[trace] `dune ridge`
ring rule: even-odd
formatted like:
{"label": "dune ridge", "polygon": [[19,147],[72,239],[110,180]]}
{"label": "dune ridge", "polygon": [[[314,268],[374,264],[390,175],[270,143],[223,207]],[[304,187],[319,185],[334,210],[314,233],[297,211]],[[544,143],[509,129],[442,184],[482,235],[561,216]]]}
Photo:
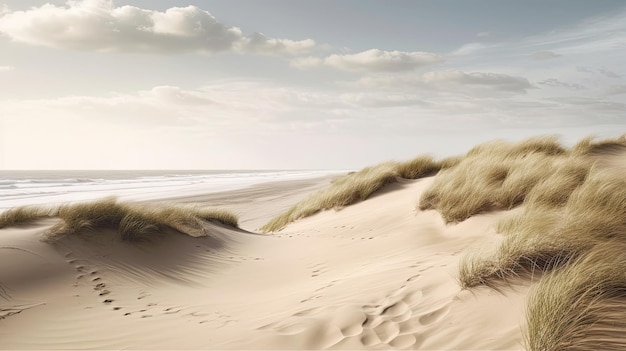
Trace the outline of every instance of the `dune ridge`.
{"label": "dune ridge", "polygon": [[[459,263],[458,277],[460,285],[466,289],[484,285],[497,290],[526,281],[538,281],[536,292],[529,299],[529,316],[526,340],[530,350],[552,350],[563,349],[563,345],[555,338],[561,333],[539,316],[539,311],[550,310],[545,306],[548,293],[557,284],[566,284],[568,277],[577,272],[577,257],[594,257],[600,266],[611,264],[611,255],[607,255],[604,262],[597,250],[603,251],[607,242],[626,243],[626,183],[621,173],[610,167],[610,158],[626,157],[626,135],[614,139],[596,140],[592,137],[584,138],[570,148],[563,147],[554,136],[535,137],[516,143],[497,141],[477,145],[450,167],[438,173],[431,186],[422,193],[419,202],[419,210],[437,210],[447,224],[456,224],[480,213],[521,208],[506,215],[495,224],[497,232],[505,236],[492,254],[467,253]],[[576,310],[558,311],[573,324],[572,330],[583,329],[591,335],[603,335],[603,341],[613,349],[624,348],[626,344],[619,335],[625,331],[623,326],[606,327],[601,314],[606,313],[608,321],[615,312],[607,308],[594,310],[593,323],[572,315],[596,306],[619,306],[613,300],[626,298],[622,290],[614,288],[598,292],[591,275],[578,272],[581,289],[562,289],[563,300],[574,301],[596,290],[596,300],[580,300]],[[574,343],[567,349],[585,349],[584,345],[599,341],[591,337],[581,341],[581,346]],[[320,201],[312,198],[302,200],[302,204],[316,204]],[[366,169],[352,175],[356,180],[371,170]],[[615,273],[611,278],[622,279],[618,284],[626,284],[626,280]],[[384,164],[378,166],[393,170],[393,165]],[[553,271],[549,278],[541,279],[542,275]],[[352,187],[361,188],[360,184],[353,182]],[[540,332],[551,337],[537,337]]]}

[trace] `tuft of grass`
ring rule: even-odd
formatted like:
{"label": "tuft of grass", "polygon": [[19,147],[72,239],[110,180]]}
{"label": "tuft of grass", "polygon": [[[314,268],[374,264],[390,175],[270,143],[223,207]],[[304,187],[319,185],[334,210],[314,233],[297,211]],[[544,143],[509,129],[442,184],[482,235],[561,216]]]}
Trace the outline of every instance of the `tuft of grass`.
{"label": "tuft of grass", "polygon": [[568,263],[564,268],[556,270],[544,277],[530,295],[527,314],[526,346],[528,350],[554,351],[559,350],[569,351],[588,350],[626,350],[626,274],[626,245],[622,242],[607,241],[596,246],[587,253]]}
{"label": "tuft of grass", "polygon": [[57,214],[57,210],[53,208],[49,208],[32,206],[25,206],[10,209],[0,213],[0,229],[3,228],[25,224],[36,220],[46,218],[53,217]]}
{"label": "tuft of grass", "polygon": [[499,209],[510,209],[521,204],[534,187],[540,182],[547,172],[556,166],[557,161],[566,156],[568,151],[558,144],[556,137],[541,137],[528,139],[518,143],[510,143],[503,141],[496,141],[480,145],[470,150],[464,158],[460,159],[456,165],[437,176],[432,186],[423,193],[419,203],[420,210],[437,209],[446,223],[457,223],[479,213]]}
{"label": "tuft of grass", "polygon": [[451,156],[440,160],[439,165],[442,171],[443,170],[448,169],[454,167],[460,163],[463,160],[464,156]]}
{"label": "tuft of grass", "polygon": [[399,163],[395,166],[395,170],[398,176],[405,179],[416,179],[425,177],[433,175],[437,173],[441,168],[440,163],[435,161],[432,156],[420,156],[408,161]]}
{"label": "tuft of grass", "polygon": [[134,241],[143,240],[151,237],[168,229],[172,229],[188,235],[196,237],[208,235],[204,226],[205,222],[212,222],[233,227],[238,227],[238,217],[227,210],[206,208],[192,205],[180,205],[161,203],[152,204],[146,203],[120,203],[114,198],[107,198],[98,201],[64,205],[49,209],[34,207],[25,207],[12,209],[2,214],[2,227],[23,223],[44,217],[57,217],[61,220],[47,232],[47,239],[52,240],[68,235],[77,235],[88,230],[99,229],[110,229],[117,230],[123,240]]}
{"label": "tuft of grass", "polygon": [[626,149],[626,134],[619,137],[610,139],[596,140],[591,136],[582,139],[573,146],[571,150],[572,153],[578,155],[594,155],[620,152],[624,152]]}

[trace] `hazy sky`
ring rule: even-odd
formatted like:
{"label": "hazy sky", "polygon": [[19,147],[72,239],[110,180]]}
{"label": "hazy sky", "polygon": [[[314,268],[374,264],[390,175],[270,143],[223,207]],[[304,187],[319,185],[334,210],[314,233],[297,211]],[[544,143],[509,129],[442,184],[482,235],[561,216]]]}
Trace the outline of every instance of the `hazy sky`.
{"label": "hazy sky", "polygon": [[619,0],[536,0],[514,1],[490,0],[463,1],[439,0],[222,0],[218,1],[106,0],[64,1],[0,0],[0,169],[285,169],[304,168],[353,169],[392,159],[407,159],[422,153],[444,156],[464,152],[478,142],[500,138],[515,140],[538,134],[559,134],[566,143],[590,134],[605,137],[626,134],[626,2]]}

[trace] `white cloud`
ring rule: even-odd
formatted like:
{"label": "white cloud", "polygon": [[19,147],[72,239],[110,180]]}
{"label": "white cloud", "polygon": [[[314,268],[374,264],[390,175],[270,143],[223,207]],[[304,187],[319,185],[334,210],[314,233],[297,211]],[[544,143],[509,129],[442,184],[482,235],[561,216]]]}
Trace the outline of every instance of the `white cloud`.
{"label": "white cloud", "polygon": [[194,6],[169,8],[163,12],[130,6],[115,7],[112,1],[104,0],[84,0],[82,1],[69,1],[63,6],[47,4],[24,11],[6,11],[0,18],[0,32],[17,42],[50,47],[77,50],[107,52],[129,52],[174,53],[195,52],[208,54],[223,51],[232,51],[273,55],[305,53],[315,46],[315,42],[309,39],[298,41],[286,39],[269,38],[257,32],[246,37],[239,28],[230,26],[220,22],[208,12]]}
{"label": "white cloud", "polygon": [[561,56],[563,55],[560,55],[551,51],[540,51],[532,54],[531,57],[536,60],[546,60],[556,58]]}
{"label": "white cloud", "polygon": [[626,94],[626,85],[613,85],[615,86],[610,86],[608,89],[608,94],[611,95],[615,95]]}
{"label": "white cloud", "polygon": [[307,57],[303,58],[299,58],[292,61],[292,66],[299,68],[310,68],[324,65],[337,69],[356,72],[391,72],[410,71],[423,66],[440,63],[444,61],[443,57],[437,54],[428,52],[421,52],[387,51],[376,49],[372,49],[354,54],[334,54],[324,58]]}
{"label": "white cloud", "polygon": [[573,90],[579,90],[588,89],[583,85],[575,83],[569,83],[561,81],[555,78],[551,78],[538,82],[537,83],[537,84],[550,87],[561,87]]}
{"label": "white cloud", "polygon": [[6,72],[11,71],[15,69],[13,66],[0,66],[0,73],[2,72]]}
{"label": "white cloud", "polygon": [[478,87],[487,87],[495,90],[509,92],[523,93],[532,88],[532,86],[526,78],[496,73],[473,72],[469,73],[453,70],[449,71],[442,71],[428,72],[423,75],[423,82],[428,83],[445,86],[450,85],[473,86]]}
{"label": "white cloud", "polygon": [[620,78],[624,76],[619,74],[605,68],[602,68],[598,69],[598,72],[608,78]]}
{"label": "white cloud", "polygon": [[626,10],[612,15],[593,17],[572,26],[529,37],[519,40],[509,41],[487,45],[482,43],[466,43],[452,53],[456,55],[477,55],[489,57],[496,55],[530,55],[535,59],[555,58],[553,54],[567,56],[578,54],[584,55],[591,53],[598,54],[602,52],[623,51],[626,44]]}
{"label": "white cloud", "polygon": [[[443,71],[419,76],[423,85],[409,90],[401,86],[395,90],[375,89],[353,86],[340,89],[318,89],[278,85],[263,81],[222,81],[194,89],[185,89],[174,86],[159,86],[138,92],[105,96],[70,96],[54,99],[30,100],[0,100],[0,107],[7,148],[16,151],[5,154],[6,167],[35,168],[39,166],[107,168],[124,167],[214,167],[237,168],[252,164],[259,167],[312,167],[309,162],[316,162],[315,167],[346,167],[346,161],[355,162],[354,155],[369,151],[384,150],[380,160],[400,157],[402,149],[410,155],[434,150],[417,150],[415,140],[431,137],[434,143],[442,137],[454,145],[456,135],[499,134],[506,128],[526,128],[530,134],[542,133],[547,128],[578,127],[586,133],[603,124],[612,124],[611,130],[623,130],[626,126],[623,117],[626,105],[617,100],[571,96],[556,98],[540,98],[531,95],[541,93],[542,89],[529,90],[528,94],[480,95],[469,93],[477,84],[480,88],[509,89],[519,81],[498,75]],[[371,153],[366,152],[358,162],[374,163]],[[333,154],[331,158],[319,159],[321,148]],[[276,155],[285,152],[293,156],[276,159]],[[391,137],[395,148],[385,148]],[[398,147],[403,140],[410,143]],[[453,88],[445,84],[459,84]]]}
{"label": "white cloud", "polygon": [[345,82],[340,84],[347,86],[371,89],[400,90],[413,90],[418,89],[422,92],[459,93],[467,95],[498,96],[503,94],[523,94],[529,89],[534,88],[527,78],[498,73],[484,72],[466,72],[455,70],[448,70],[446,71],[433,71],[417,75],[401,75],[373,76],[363,77],[354,82]]}

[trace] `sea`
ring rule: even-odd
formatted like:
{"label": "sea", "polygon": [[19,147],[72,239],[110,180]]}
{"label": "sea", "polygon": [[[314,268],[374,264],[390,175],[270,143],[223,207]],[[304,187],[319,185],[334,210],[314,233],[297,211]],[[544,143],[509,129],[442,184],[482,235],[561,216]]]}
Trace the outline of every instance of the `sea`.
{"label": "sea", "polygon": [[0,170],[0,212],[9,208],[28,205],[46,205],[93,200],[116,195],[120,200],[137,201],[160,199],[219,192],[245,188],[250,186],[267,182],[307,179],[333,174],[347,173],[345,171],[323,170],[179,170],[101,170],[7,171]]}

